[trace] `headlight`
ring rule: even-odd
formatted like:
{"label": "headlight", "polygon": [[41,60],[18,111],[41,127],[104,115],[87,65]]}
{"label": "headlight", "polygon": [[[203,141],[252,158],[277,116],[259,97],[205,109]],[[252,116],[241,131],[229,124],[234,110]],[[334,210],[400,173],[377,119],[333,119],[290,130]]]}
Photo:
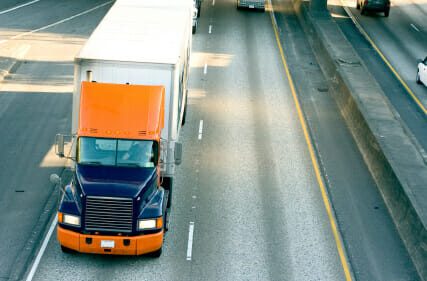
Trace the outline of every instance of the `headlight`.
{"label": "headlight", "polygon": [[63,214],[62,219],[62,223],[74,226],[80,226],[80,217],[78,216],[66,214]]}
{"label": "headlight", "polygon": [[147,220],[139,220],[138,223],[138,229],[140,230],[155,229],[156,227],[156,220],[154,219],[149,219]]}
{"label": "headlight", "polygon": [[138,220],[138,229],[141,230],[145,230],[158,229],[163,227],[163,222],[161,216],[160,218],[154,219],[146,219]]}

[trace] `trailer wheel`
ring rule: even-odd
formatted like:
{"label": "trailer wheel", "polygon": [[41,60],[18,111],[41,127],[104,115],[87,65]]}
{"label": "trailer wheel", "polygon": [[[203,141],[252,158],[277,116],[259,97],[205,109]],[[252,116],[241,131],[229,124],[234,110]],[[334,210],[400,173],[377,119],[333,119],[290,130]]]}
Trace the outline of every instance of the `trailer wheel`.
{"label": "trailer wheel", "polygon": [[164,223],[163,221],[164,227],[164,233],[166,233],[169,229],[169,215],[170,209],[168,208],[166,208],[164,218]]}

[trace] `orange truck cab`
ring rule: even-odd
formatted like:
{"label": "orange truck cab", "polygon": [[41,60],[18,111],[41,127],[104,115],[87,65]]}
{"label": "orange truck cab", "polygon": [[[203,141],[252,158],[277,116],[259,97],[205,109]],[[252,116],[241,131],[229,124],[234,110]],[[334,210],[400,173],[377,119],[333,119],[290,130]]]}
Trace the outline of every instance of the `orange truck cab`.
{"label": "orange truck cab", "polygon": [[127,255],[139,255],[149,253],[154,256],[160,256],[169,213],[168,202],[168,191],[161,186],[160,167],[160,139],[164,123],[165,90],[163,86],[152,86],[86,82],[82,82],[80,92],[80,101],[78,127],[75,146],[75,166],[71,183],[66,186],[59,207],[57,233],[57,237],[63,251],[74,251],[87,253]]}

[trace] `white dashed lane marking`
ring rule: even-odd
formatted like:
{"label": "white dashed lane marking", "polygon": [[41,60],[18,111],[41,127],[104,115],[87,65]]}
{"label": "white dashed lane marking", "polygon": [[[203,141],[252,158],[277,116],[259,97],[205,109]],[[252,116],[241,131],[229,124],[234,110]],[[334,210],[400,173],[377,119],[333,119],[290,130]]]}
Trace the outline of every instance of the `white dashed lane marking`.
{"label": "white dashed lane marking", "polygon": [[412,25],[410,26],[418,32],[420,31],[414,24],[410,24]]}
{"label": "white dashed lane marking", "polygon": [[194,222],[190,222],[189,229],[188,243],[187,250],[187,261],[191,261],[192,257],[192,248],[193,240],[194,226]]}
{"label": "white dashed lane marking", "polygon": [[203,131],[203,120],[200,120],[199,127],[199,132],[198,139],[200,140],[202,139]]}

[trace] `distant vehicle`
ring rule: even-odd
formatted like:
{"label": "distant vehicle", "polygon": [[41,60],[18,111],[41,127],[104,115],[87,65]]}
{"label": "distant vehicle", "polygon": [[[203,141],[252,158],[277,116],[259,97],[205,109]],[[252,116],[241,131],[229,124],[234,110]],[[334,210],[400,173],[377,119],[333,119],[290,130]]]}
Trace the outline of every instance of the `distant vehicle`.
{"label": "distant vehicle", "polygon": [[195,34],[197,29],[198,23],[198,21],[200,10],[198,2],[199,1],[193,0],[192,21],[193,19],[192,28],[192,34]]}
{"label": "distant vehicle", "polygon": [[256,9],[260,10],[265,11],[265,0],[237,0],[237,9],[243,8]]}
{"label": "distant vehicle", "polygon": [[193,0],[196,2],[197,14],[197,18],[199,18],[201,13],[201,8],[202,0]]}
{"label": "distant vehicle", "polygon": [[419,60],[417,72],[416,81],[419,84],[423,84],[427,86],[427,57],[423,60]]}
{"label": "distant vehicle", "polygon": [[390,12],[390,0],[357,0],[357,4],[356,8],[361,10],[362,15],[366,14],[366,11],[383,12],[384,12],[385,17],[388,17]]}

